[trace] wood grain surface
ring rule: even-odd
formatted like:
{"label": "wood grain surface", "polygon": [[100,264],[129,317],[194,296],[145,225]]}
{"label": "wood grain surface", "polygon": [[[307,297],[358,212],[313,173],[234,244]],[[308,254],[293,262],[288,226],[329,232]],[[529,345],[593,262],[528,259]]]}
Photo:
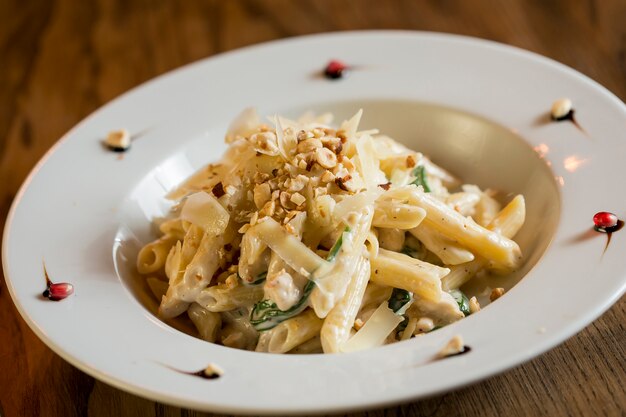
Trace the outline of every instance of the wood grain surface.
{"label": "wood grain surface", "polygon": [[[449,32],[490,39],[531,50],[563,62],[603,84],[621,99],[626,99],[626,0],[483,0],[383,1],[246,0],[218,1],[182,0],[178,1],[0,0],[0,226],[4,223],[9,207],[22,181],[48,148],[76,123],[109,100],[148,79],[195,60],[247,45],[301,34],[356,29],[407,29]],[[563,345],[513,370],[457,391],[397,407],[354,414],[358,416],[510,416],[543,415],[626,416],[626,300],[623,296],[607,313]],[[49,350],[29,329],[14,307],[2,278],[0,292],[0,416],[199,416],[204,414],[156,403],[119,391],[80,372]],[[618,178],[615,186],[623,186],[624,179]]]}

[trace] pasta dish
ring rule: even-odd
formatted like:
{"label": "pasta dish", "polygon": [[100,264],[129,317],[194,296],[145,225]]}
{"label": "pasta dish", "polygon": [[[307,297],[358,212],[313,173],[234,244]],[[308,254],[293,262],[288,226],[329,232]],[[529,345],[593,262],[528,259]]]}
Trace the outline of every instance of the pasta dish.
{"label": "pasta dish", "polygon": [[162,236],[140,249],[136,265],[160,303],[158,315],[166,320],[186,314],[196,327],[199,338],[230,347],[274,353],[332,353],[357,351],[415,337],[457,321],[481,308],[475,296],[469,299],[459,288],[480,273],[508,274],[521,264],[520,247],[511,239],[525,222],[524,196],[518,195],[502,207],[491,190],[482,190],[475,185],[463,184],[419,152],[413,151],[375,130],[358,130],[362,112],[333,128],[331,115],[316,116],[307,114],[295,121],[276,116],[266,125],[253,110],[248,108],[233,121],[226,135],[227,151],[220,161],[202,168],[167,196],[176,202],[168,217],[154,220]]}

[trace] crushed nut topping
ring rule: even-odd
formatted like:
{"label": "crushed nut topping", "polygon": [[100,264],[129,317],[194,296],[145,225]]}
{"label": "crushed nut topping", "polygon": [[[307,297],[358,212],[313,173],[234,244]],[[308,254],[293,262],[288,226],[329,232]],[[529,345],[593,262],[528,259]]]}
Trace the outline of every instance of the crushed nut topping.
{"label": "crushed nut topping", "polygon": [[494,288],[491,292],[490,297],[490,301],[492,302],[496,300],[502,296],[505,292],[506,291],[502,288]]}
{"label": "crushed nut topping", "polygon": [[303,204],[306,200],[306,198],[302,195],[296,192],[297,193],[292,194],[290,200],[293,203],[297,206],[299,206]]}
{"label": "crushed nut topping", "polygon": [[470,298],[469,303],[470,313],[473,314],[481,310],[480,304],[475,296],[474,296]]}
{"label": "crushed nut topping", "polygon": [[[251,178],[242,172],[238,172],[233,175],[243,179],[240,183],[236,180],[229,181],[216,189],[217,195],[224,193],[236,198],[237,193],[242,193],[255,205],[246,207],[237,214],[236,221],[248,222],[247,226],[240,227],[238,232],[243,233],[264,217],[272,217],[289,229],[288,223],[310,198],[315,200],[312,204],[317,204],[317,198],[332,193],[353,193],[362,188],[364,183],[353,161],[344,152],[344,145],[347,141],[346,133],[322,126],[314,126],[302,129],[296,129],[284,122],[282,135],[278,134],[275,128],[265,125],[259,126],[253,131],[238,139],[248,141],[256,155],[265,155],[282,159],[277,168],[267,168],[267,162],[258,162],[257,171]],[[327,217],[332,209],[330,202],[324,201],[319,208],[320,216]]]}

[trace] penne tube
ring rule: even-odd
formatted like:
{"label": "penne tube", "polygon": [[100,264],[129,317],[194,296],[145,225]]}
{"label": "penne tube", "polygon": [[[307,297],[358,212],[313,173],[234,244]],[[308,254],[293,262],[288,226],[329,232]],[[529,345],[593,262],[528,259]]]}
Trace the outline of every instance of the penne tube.
{"label": "penne tube", "polygon": [[369,234],[371,227],[371,222],[373,215],[373,210],[369,207],[365,207],[359,219],[354,227],[351,231],[343,233],[341,245],[338,253],[335,257],[334,261],[330,263],[330,268],[321,271],[315,278],[316,286],[311,295],[310,304],[320,318],[324,318],[343,297],[356,268],[359,260],[362,256],[365,242]]}
{"label": "penne tube", "polygon": [[[517,233],[523,224],[525,219],[525,201],[523,195],[518,195],[504,207],[487,227],[487,228],[504,236],[511,238]],[[450,273],[442,279],[442,288],[446,291],[453,289],[459,288],[473,277],[482,269],[488,265],[488,261],[482,258],[477,258],[474,261],[451,267]]]}
{"label": "penne tube", "polygon": [[424,221],[443,234],[453,238],[473,252],[499,265],[513,269],[519,265],[521,258],[521,252],[518,245],[510,239],[479,225],[470,218],[464,217],[440,201],[415,188],[411,193],[411,202],[422,208],[428,213]]}
{"label": "penne tube", "polygon": [[403,289],[412,292],[418,296],[433,301],[438,301],[442,292],[440,279],[449,273],[449,269],[436,266],[410,257],[410,256],[381,249],[379,249],[379,256],[371,260],[371,279],[374,283]]}
{"label": "penne tube", "polygon": [[222,321],[221,319],[221,315],[217,313],[211,312],[196,303],[192,303],[187,311],[189,317],[194,324],[201,338],[206,341],[212,343],[217,340],[217,335],[220,329]]}
{"label": "penne tube", "polygon": [[171,235],[166,235],[144,246],[138,253],[136,266],[139,273],[142,274],[148,274],[156,272],[164,267],[168,254],[178,240],[177,238]]}
{"label": "penne tube", "polygon": [[350,336],[350,332],[360,308],[364,293],[370,278],[370,264],[362,255],[357,262],[357,266],[351,279],[350,283],[344,296],[333,308],[328,314],[325,319],[320,332],[321,341],[324,353],[335,353],[340,352],[341,345],[347,341]]}
{"label": "penne tube", "polygon": [[379,246],[380,248],[378,239],[376,235],[373,231],[370,231],[367,236],[365,244],[369,254],[370,259],[371,258],[376,257],[378,254]]}
{"label": "penne tube", "polygon": [[263,337],[267,339],[267,351],[271,353],[285,353],[292,350],[318,335],[322,326],[323,321],[316,316],[313,310],[308,309],[299,315],[283,322],[274,328],[264,333]]}
{"label": "penne tube", "polygon": [[270,258],[270,252],[267,248],[267,245],[259,238],[254,229],[250,229],[242,236],[240,247],[240,256],[238,266],[238,273],[242,280],[248,283],[254,282],[260,274],[267,271],[268,265]]}
{"label": "penne tube", "polygon": [[374,305],[377,307],[385,301],[389,299],[392,293],[393,289],[392,287],[377,284],[370,281],[368,284],[364,294],[360,310],[363,311]]}
{"label": "penne tube", "polygon": [[251,306],[256,302],[260,301],[263,297],[264,290],[262,285],[247,286],[239,285],[233,286],[227,283],[207,287],[200,291],[195,300],[201,306],[211,312],[223,312],[233,310],[238,308]]}
{"label": "penne tube", "polygon": [[219,249],[224,246],[224,236],[216,237],[206,233],[203,237],[197,251],[184,272],[182,281],[175,286],[176,291],[181,300],[191,302],[195,300],[201,290],[209,285],[215,273],[220,265],[220,257],[216,255]]}
{"label": "penne tube", "polygon": [[323,353],[320,336],[316,335],[315,337],[297,346],[293,349],[286,353],[293,354],[306,354],[319,353]]}
{"label": "penne tube", "polygon": [[521,228],[525,220],[526,211],[525,210],[525,200],[522,195],[518,195],[510,201],[497,215],[487,227],[488,229],[507,237],[511,238],[514,237]]}
{"label": "penne tube", "polygon": [[446,265],[456,265],[472,261],[474,257],[473,253],[462,247],[455,241],[441,234],[427,223],[421,225],[416,228],[409,230],[412,235],[422,242],[425,247],[439,258]]}
{"label": "penne tube", "polygon": [[178,240],[184,239],[185,234],[185,230],[183,226],[183,221],[179,218],[174,218],[176,219],[171,219],[163,221],[159,226],[159,230],[165,235],[169,235],[174,237]]}
{"label": "penne tube", "polygon": [[168,288],[168,283],[160,279],[153,277],[147,277],[146,281],[151,291],[156,299],[160,302],[162,298],[166,293]]}
{"label": "penne tube", "polygon": [[385,228],[396,228],[405,230],[415,228],[423,221],[426,216],[426,211],[422,208],[407,204],[399,203],[394,203],[391,201],[384,201],[376,203],[373,221],[372,224],[374,227]]}
{"label": "penne tube", "polygon": [[254,226],[254,231],[260,239],[283,259],[286,263],[304,276],[308,277],[319,268],[328,264],[328,263],[305,245],[295,236],[289,233],[278,223],[272,218],[266,217]]}

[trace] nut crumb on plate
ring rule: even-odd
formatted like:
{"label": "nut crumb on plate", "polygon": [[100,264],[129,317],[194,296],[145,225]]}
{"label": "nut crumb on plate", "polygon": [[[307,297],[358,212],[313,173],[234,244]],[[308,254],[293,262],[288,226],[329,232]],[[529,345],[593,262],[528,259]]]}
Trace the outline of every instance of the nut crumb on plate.
{"label": "nut crumb on plate", "polygon": [[437,356],[439,358],[443,358],[455,355],[461,353],[465,351],[465,347],[463,339],[461,335],[454,335],[448,342],[438,353]]}

